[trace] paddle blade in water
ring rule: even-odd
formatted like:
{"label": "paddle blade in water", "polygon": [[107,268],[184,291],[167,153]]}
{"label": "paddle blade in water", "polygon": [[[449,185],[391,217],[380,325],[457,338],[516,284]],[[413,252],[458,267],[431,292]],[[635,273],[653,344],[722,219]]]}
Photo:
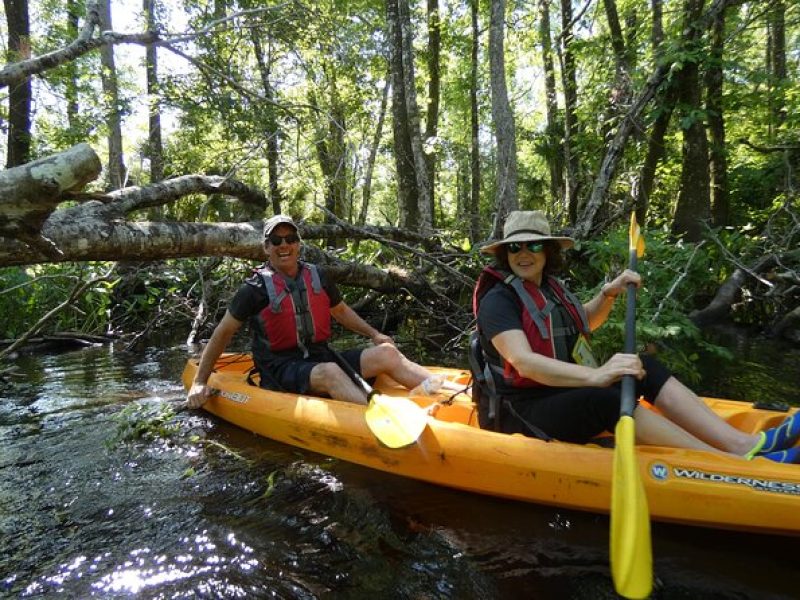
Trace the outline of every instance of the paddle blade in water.
{"label": "paddle blade in water", "polygon": [[390,448],[400,448],[414,443],[422,433],[427,423],[427,413],[410,399],[403,397],[396,397],[377,394],[373,395],[365,412],[366,421],[369,428],[379,441]]}
{"label": "paddle blade in water", "polygon": [[652,554],[648,508],[646,497],[634,451],[634,419],[628,415],[620,418],[616,427],[612,487],[611,524],[611,565],[614,584],[618,593],[625,598],[640,599],[648,597],[652,589]]}

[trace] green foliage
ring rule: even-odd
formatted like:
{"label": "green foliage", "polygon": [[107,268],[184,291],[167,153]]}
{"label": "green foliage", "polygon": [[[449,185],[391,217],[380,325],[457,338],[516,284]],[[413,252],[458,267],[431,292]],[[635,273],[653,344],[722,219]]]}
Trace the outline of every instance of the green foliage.
{"label": "green foliage", "polygon": [[[82,264],[62,263],[60,264],[38,265],[26,267],[12,267],[0,269],[0,309],[6,314],[14,315],[14,319],[5,319],[0,326],[0,338],[15,338],[24,333],[48,312],[54,309],[69,297],[74,287],[81,281],[97,277],[108,268],[106,263],[86,263]],[[45,331],[73,331],[87,333],[102,333],[108,323],[113,291],[117,281],[100,281],[78,298],[69,309],[59,312],[52,321],[46,324]]]}
{"label": "green foliage", "polygon": [[160,403],[156,405],[150,405],[134,403],[127,406],[115,416],[116,428],[113,436],[105,442],[108,448],[112,448],[121,444],[139,441],[151,441],[161,438],[169,438],[175,435],[180,429],[179,425],[175,420],[176,413],[173,407],[167,403]]}
{"label": "green foliage", "polygon": [[[645,231],[646,251],[638,266],[643,284],[637,295],[637,341],[640,349],[657,352],[660,359],[664,362],[685,381],[693,382],[699,380],[701,368],[700,357],[709,353],[725,357],[729,354],[722,348],[706,341],[697,327],[689,320],[688,315],[698,297],[706,297],[716,289],[721,275],[716,269],[713,253],[703,247],[677,242],[662,231]],[[581,244],[579,260],[571,260],[570,274],[576,282],[601,281],[598,285],[583,290],[578,294],[584,300],[597,293],[607,274],[614,276],[627,267],[628,245],[628,231],[626,227],[616,229],[603,239],[586,241]],[[621,351],[624,337],[625,302],[622,297],[616,303],[608,321],[592,337],[593,348],[601,361],[609,358],[613,353]]]}

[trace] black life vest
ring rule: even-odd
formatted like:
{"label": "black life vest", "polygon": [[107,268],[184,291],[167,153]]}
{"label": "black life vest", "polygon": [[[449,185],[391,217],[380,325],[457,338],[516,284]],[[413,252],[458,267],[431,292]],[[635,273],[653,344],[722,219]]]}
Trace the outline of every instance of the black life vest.
{"label": "black life vest", "polygon": [[[566,341],[577,333],[589,336],[590,332],[587,315],[580,300],[554,277],[545,276],[545,281],[555,297],[555,302],[548,299],[538,286],[531,282],[525,281],[513,274],[493,267],[486,267],[479,276],[473,295],[473,310],[476,317],[481,300],[490,289],[499,282],[514,290],[522,308],[523,330],[533,351],[548,357],[571,362],[571,350]],[[487,359],[494,371],[501,371],[506,383],[514,387],[522,388],[540,386],[544,384],[522,376],[511,364],[505,361],[498,365],[489,360],[487,354]],[[563,322],[560,311],[556,309],[556,302],[564,306],[570,318],[569,322]]]}

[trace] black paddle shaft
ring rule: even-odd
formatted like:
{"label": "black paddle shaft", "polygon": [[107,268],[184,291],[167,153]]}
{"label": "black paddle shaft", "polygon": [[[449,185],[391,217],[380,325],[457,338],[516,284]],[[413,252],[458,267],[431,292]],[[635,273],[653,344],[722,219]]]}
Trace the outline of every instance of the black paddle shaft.
{"label": "black paddle shaft", "polygon": [[357,373],[353,367],[335,348],[328,346],[328,348],[334,357],[337,363],[345,372],[355,384],[361,388],[367,394],[368,400],[375,393],[373,388]]}
{"label": "black paddle shaft", "polygon": [[[627,286],[626,303],[625,333],[624,352],[628,354],[633,354],[636,350],[636,332],[635,328],[636,312],[636,284],[630,282]],[[636,382],[634,376],[630,375],[623,376],[621,387],[621,407],[620,414],[626,416],[632,416],[635,408],[635,398]],[[636,272],[638,264],[637,247],[630,248],[629,269]]]}

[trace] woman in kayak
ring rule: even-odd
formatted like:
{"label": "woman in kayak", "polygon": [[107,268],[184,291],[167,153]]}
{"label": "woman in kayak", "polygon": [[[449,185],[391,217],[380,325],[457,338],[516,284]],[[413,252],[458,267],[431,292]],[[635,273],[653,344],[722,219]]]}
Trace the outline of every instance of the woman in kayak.
{"label": "woman in kayak", "polygon": [[[634,413],[638,443],[722,452],[750,458],[761,456],[780,462],[800,462],[800,447],[793,447],[800,437],[800,412],[788,418],[779,426],[757,434],[744,433],[720,418],[652,356],[618,353],[601,365],[593,359],[587,336],[605,322],[617,298],[632,283],[640,287],[640,275],[628,269],[603,286],[595,297],[583,304],[552,275],[561,265],[561,250],[573,246],[572,238],[551,235],[549,225],[542,211],[514,211],[508,215],[501,240],[489,243],[480,250],[495,257],[495,265],[484,270],[475,289],[475,307],[480,345],[500,399],[497,422],[501,431],[584,443],[604,431],[613,431],[620,414],[620,379],[631,374],[637,381],[636,394],[658,407],[658,413],[638,405]],[[485,402],[481,407],[483,423],[487,420]]]}

